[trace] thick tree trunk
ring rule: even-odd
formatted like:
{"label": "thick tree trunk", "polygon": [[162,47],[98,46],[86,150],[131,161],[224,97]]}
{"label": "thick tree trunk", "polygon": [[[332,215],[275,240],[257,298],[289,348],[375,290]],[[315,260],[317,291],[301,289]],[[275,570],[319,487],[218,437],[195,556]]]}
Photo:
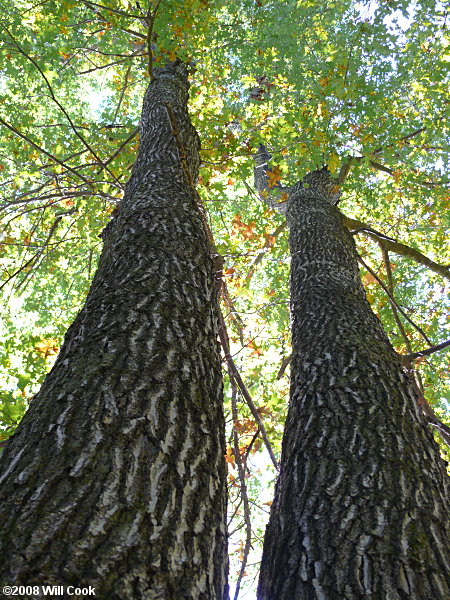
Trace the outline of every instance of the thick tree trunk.
{"label": "thick tree trunk", "polygon": [[104,229],[104,250],[85,305],[69,329],[56,363],[4,453],[0,468],[1,580],[2,584],[54,584],[96,587],[96,598],[132,600],[222,599],[226,593],[226,480],[220,356],[218,351],[216,295],[211,250],[191,184],[197,179],[199,141],[187,113],[188,86],[185,66],[173,64],[161,70],[145,95],[142,117],[140,152],[117,217]]}
{"label": "thick tree trunk", "polygon": [[281,467],[265,540],[258,596],[259,600],[448,600],[450,596],[450,495],[449,480],[428,426],[417,405],[416,398],[379,321],[370,309],[359,276],[356,251],[352,237],[344,226],[325,170],[310,174],[307,188],[299,183],[291,189],[288,201],[288,219],[292,260],[291,283],[291,304],[293,335],[293,352],[290,408],[284,434]]}

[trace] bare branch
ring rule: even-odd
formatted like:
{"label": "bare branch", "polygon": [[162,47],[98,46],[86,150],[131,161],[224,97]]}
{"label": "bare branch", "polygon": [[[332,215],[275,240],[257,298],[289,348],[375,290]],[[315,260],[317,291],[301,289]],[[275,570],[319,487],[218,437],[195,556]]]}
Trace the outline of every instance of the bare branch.
{"label": "bare branch", "polygon": [[419,251],[407,245],[392,239],[373,229],[361,221],[342,215],[344,225],[350,230],[355,230],[363,232],[383,246],[388,250],[400,255],[410,258],[427,267],[431,270],[450,280],[450,270],[447,266],[439,264],[430,259]]}
{"label": "bare branch", "polygon": [[365,262],[358,254],[358,260],[370,274],[374,277],[385,292],[390,302],[419,333],[431,347],[432,343],[422,329],[406,314],[404,310],[400,307],[392,296],[388,289],[376,274]]}
{"label": "bare branch", "polygon": [[87,179],[65,163],[39,146],[29,138],[23,134],[13,126],[4,121],[1,117],[0,119],[0,123],[5,127],[11,131],[16,135],[25,141],[37,150],[45,155],[68,171],[70,172],[79,178],[85,183],[92,187],[92,183]]}
{"label": "bare branch", "polygon": [[415,360],[424,356],[428,356],[434,353],[450,346],[450,340],[447,341],[418,352],[407,354],[409,355],[402,355],[402,360],[408,360],[410,361]]}
{"label": "bare branch", "polygon": [[263,423],[260,415],[250,395],[230,354],[230,346],[225,322],[222,313],[219,314],[219,336],[225,356],[229,370],[233,373],[233,376],[252,414],[260,429],[262,437],[275,468],[278,469],[278,465],[272,448],[270,443]]}
{"label": "bare branch", "polygon": [[148,55],[148,72],[150,81],[154,81],[153,68],[153,56],[152,45],[153,29],[155,20],[161,1],[162,0],[158,0],[152,12],[151,8],[150,1],[149,4],[147,16],[147,21],[148,25],[146,42]]}
{"label": "bare branch", "polygon": [[233,427],[234,454],[236,462],[240,484],[240,489],[244,512],[244,519],[246,535],[246,539],[243,554],[239,575],[236,583],[234,600],[238,600],[239,592],[242,579],[244,575],[247,560],[251,545],[251,537],[252,533],[249,503],[245,478],[245,466],[240,452],[238,432],[236,427],[238,420],[237,404],[236,400],[237,396],[237,389],[234,374],[228,364],[229,375],[232,392],[232,396],[231,403],[232,407]]}

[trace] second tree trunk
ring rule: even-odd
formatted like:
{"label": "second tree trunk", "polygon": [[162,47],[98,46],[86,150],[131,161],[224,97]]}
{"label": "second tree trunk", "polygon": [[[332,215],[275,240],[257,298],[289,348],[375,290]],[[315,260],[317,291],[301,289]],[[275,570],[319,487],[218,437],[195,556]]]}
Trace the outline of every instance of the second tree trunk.
{"label": "second tree trunk", "polygon": [[378,318],[371,311],[360,280],[353,238],[343,225],[340,211],[334,206],[333,183],[327,172],[323,170],[309,175],[307,186],[298,184],[291,189],[288,202],[291,256],[291,300],[293,352],[290,405],[284,433],[281,466],[265,540],[258,594],[258,600],[448,600],[450,593],[449,479],[430,431],[419,409],[408,380]]}

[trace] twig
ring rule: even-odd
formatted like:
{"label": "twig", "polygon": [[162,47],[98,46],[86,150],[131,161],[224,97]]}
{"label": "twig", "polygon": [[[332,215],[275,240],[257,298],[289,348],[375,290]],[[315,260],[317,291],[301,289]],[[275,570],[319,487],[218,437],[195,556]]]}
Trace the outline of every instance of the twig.
{"label": "twig", "polygon": [[431,270],[450,280],[450,269],[446,266],[436,263],[417,250],[407,245],[387,237],[360,221],[342,215],[344,225],[350,230],[358,229],[366,233],[370,237],[382,245],[388,250],[400,255],[410,258],[427,267]]}
{"label": "twig", "polygon": [[153,66],[153,57],[152,44],[153,28],[155,20],[161,1],[162,0],[158,0],[153,11],[151,9],[150,1],[147,14],[147,33],[146,40],[148,56],[148,72],[150,81],[154,81]]}
{"label": "twig", "polygon": [[235,591],[234,600],[238,600],[239,592],[242,579],[244,574],[251,545],[251,539],[252,533],[249,503],[245,478],[245,470],[239,446],[239,439],[236,427],[238,419],[237,406],[236,399],[237,395],[237,391],[234,373],[232,371],[229,365],[229,375],[232,392],[231,404],[232,406],[233,428],[234,452],[240,484],[241,496],[243,504],[245,528],[246,532],[246,537],[240,571],[236,584]]}
{"label": "twig", "polygon": [[39,146],[29,138],[23,134],[13,126],[4,121],[1,117],[0,119],[0,123],[5,127],[11,131],[16,135],[25,141],[37,150],[42,153],[61,166],[79,178],[85,183],[92,187],[92,183],[86,178],[70,167],[62,161]]}
{"label": "twig", "polygon": [[428,356],[432,354],[445,348],[450,346],[450,340],[447,341],[418,352],[407,354],[409,355],[402,355],[402,360],[407,360],[411,361],[424,356]]}
{"label": "twig", "polygon": [[375,278],[387,295],[390,302],[420,334],[431,347],[432,343],[424,332],[403,310],[396,302],[385,285],[375,273],[364,261],[359,255],[358,260],[371,275]]}
{"label": "twig", "polygon": [[250,395],[230,354],[230,346],[224,318],[220,311],[219,318],[219,336],[229,370],[233,373],[234,378],[252,414],[260,429],[262,437],[275,469],[278,469],[278,465],[272,448],[270,443],[263,423],[260,415]]}

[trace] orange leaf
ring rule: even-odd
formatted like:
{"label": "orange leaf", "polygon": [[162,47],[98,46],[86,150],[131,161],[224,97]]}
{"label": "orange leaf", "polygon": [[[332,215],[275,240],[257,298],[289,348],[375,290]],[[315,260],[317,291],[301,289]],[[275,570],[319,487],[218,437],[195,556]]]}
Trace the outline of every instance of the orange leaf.
{"label": "orange leaf", "polygon": [[225,461],[230,464],[233,466],[231,467],[235,467],[235,459],[232,448],[229,446],[225,455]]}
{"label": "orange leaf", "polygon": [[281,169],[277,166],[275,166],[272,170],[268,170],[267,173],[268,179],[269,177],[269,183],[268,181],[269,188],[275,187],[280,181],[282,173]]}
{"label": "orange leaf", "polygon": [[370,273],[366,273],[363,278],[364,283],[366,284],[377,283],[377,281],[375,277]]}

